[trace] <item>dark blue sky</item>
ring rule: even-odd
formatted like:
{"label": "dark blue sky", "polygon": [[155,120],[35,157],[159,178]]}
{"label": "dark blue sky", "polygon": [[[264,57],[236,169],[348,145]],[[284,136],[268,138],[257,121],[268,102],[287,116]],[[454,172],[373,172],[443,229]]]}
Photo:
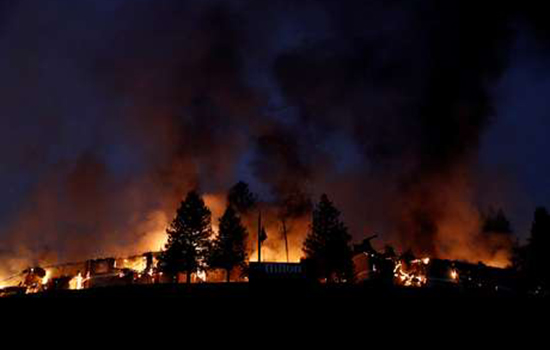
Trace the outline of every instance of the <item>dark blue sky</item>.
{"label": "dark blue sky", "polygon": [[77,2],[25,0],[0,4],[0,185],[0,255],[17,256],[37,251],[65,258],[100,252],[106,245],[91,246],[81,243],[92,236],[95,242],[112,241],[123,244],[141,234],[143,223],[155,212],[171,212],[186,190],[198,186],[203,192],[220,194],[241,178],[276,208],[289,197],[308,199],[327,191],[341,209],[356,241],[372,231],[431,252],[448,237],[431,232],[414,232],[432,226],[450,230],[453,212],[471,213],[494,205],[504,208],[521,238],[525,238],[536,205],[550,205],[550,165],[546,154],[550,124],[547,114],[550,71],[544,33],[520,9],[496,8],[470,2],[451,1],[444,7],[433,1],[269,1],[82,0]]}
{"label": "dark blue sky", "polygon": [[481,166],[496,176],[490,188],[491,197],[501,201],[503,207],[509,214],[517,231],[524,237],[528,234],[535,206],[550,206],[550,163],[547,152],[550,148],[550,119],[549,115],[550,103],[548,96],[550,89],[550,74],[547,56],[541,46],[525,32],[520,32],[510,53],[510,65],[494,88],[493,95],[496,108],[494,119],[483,138],[480,155]]}

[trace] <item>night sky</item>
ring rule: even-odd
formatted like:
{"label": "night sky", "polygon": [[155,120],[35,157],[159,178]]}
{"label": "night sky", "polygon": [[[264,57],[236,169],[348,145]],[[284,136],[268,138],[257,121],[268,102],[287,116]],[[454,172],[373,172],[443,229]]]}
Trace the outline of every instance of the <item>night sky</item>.
{"label": "night sky", "polygon": [[[153,213],[170,213],[186,191],[197,186],[203,193],[222,195],[235,181],[244,180],[267,202],[277,205],[289,197],[307,200],[326,191],[340,209],[356,240],[373,231],[410,245],[426,252],[445,252],[445,228],[472,227],[473,217],[493,206],[503,208],[511,220],[517,237],[526,238],[536,205],[550,206],[550,163],[548,159],[550,121],[548,117],[550,78],[548,27],[538,8],[520,4],[495,7],[468,1],[352,1],[90,0],[0,1],[0,192],[0,255],[10,258],[52,254],[60,260],[93,255],[113,245],[123,246],[139,235]],[[459,212],[456,222],[448,218]]]}

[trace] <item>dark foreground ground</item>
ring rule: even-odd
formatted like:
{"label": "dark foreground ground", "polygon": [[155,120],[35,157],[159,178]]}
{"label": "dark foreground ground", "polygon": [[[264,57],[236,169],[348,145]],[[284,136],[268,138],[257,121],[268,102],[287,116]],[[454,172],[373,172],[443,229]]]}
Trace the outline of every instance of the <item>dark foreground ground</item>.
{"label": "dark foreground ground", "polygon": [[297,284],[266,283],[262,284],[246,283],[205,283],[192,285],[180,284],[131,285],[86,289],[77,291],[71,290],[63,290],[24,295],[17,295],[6,298],[11,300],[18,299],[79,299],[102,298],[121,298],[125,299],[142,298],[161,298],[189,300],[198,299],[272,299],[290,299],[308,301],[319,299],[326,300],[345,300],[359,302],[377,300],[459,300],[463,299],[476,300],[503,300],[534,299],[533,297],[525,296],[510,292],[497,292],[490,290],[467,289],[458,287],[405,288],[375,284],[347,285]]}
{"label": "dark foreground ground", "polygon": [[77,291],[60,291],[0,298],[0,316],[18,326],[33,324],[46,325],[58,330],[60,324],[76,327],[79,335],[84,328],[91,334],[107,331],[121,334],[120,327],[132,328],[130,333],[121,333],[133,338],[152,334],[151,329],[170,326],[177,329],[174,334],[183,333],[187,323],[206,330],[223,328],[232,329],[234,334],[258,334],[269,337],[291,331],[306,334],[310,337],[321,338],[328,335],[318,330],[309,331],[311,324],[332,329],[342,328],[347,337],[356,338],[376,336],[378,329],[399,333],[412,327],[421,329],[422,334],[432,327],[440,328],[443,334],[454,334],[464,326],[471,330],[483,330],[489,325],[509,324],[515,327],[548,314],[544,298],[457,288],[399,288],[381,285],[319,285],[232,283],[228,284],[197,284],[189,286],[182,284],[136,285],[100,288]]}

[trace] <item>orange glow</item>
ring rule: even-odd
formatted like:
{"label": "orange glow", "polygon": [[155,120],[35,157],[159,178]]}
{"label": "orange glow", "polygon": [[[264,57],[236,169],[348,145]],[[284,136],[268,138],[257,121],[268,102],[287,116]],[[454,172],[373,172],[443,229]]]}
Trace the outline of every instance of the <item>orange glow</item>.
{"label": "orange glow", "polygon": [[214,234],[218,234],[219,230],[219,220],[224,213],[226,208],[227,203],[226,202],[225,195],[219,194],[206,194],[202,196],[206,206],[210,209],[211,213],[211,217],[212,229]]}
{"label": "orange glow", "polygon": [[[287,221],[286,225],[288,232],[287,238],[288,240],[288,262],[287,257],[285,243],[282,231],[282,225],[275,215],[268,215],[271,214],[268,210],[263,210],[263,222],[268,238],[262,245],[262,261],[277,262],[283,262],[298,263],[304,256],[302,248],[304,240],[309,229],[309,218],[299,218]],[[258,258],[257,243],[257,222],[255,219],[248,227],[249,234],[252,242],[249,258],[250,262],[257,262]]]}
{"label": "orange glow", "polygon": [[74,278],[70,280],[69,285],[69,289],[74,290],[82,290],[83,288],[84,278],[83,278],[81,273],[79,272]]}
{"label": "orange glow", "polygon": [[[450,203],[449,213],[445,212],[437,223],[437,234],[433,237],[435,245],[434,257],[452,260],[461,260],[473,263],[481,262],[492,267],[503,268],[509,266],[509,252],[505,249],[496,252],[486,247],[506,246],[495,240],[476,245],[475,239],[479,233],[480,219],[477,209],[470,206],[467,196],[463,199],[454,197],[455,201]],[[136,256],[124,259],[116,259],[115,264],[116,269],[129,269],[135,271],[138,276],[148,275],[152,277],[156,275],[155,258],[151,267],[147,270],[147,258],[138,254],[163,251],[168,239],[166,230],[173,218],[173,212],[158,210],[148,214],[136,230],[136,240],[129,245],[124,243],[119,247],[109,247],[105,251],[105,256]],[[279,215],[279,208],[263,203],[261,207],[262,215],[262,223],[267,233],[268,238],[262,245],[262,262],[284,262],[299,263],[304,256],[302,249],[303,242],[309,230],[310,218],[306,217],[289,219],[284,223],[288,233],[288,253],[282,230],[282,225]],[[427,267],[432,261],[428,256],[409,262],[395,261],[394,279],[397,284],[409,287],[420,287],[427,283]],[[203,196],[203,200],[212,213],[211,221],[214,234],[218,233],[218,223],[226,208],[226,193],[210,193]],[[258,212],[243,215],[242,220],[248,231],[248,257],[250,262],[256,262],[258,258],[257,246]],[[80,273],[76,274],[76,268],[66,275],[74,276],[70,282],[70,289],[76,290],[87,288],[90,276],[84,276]],[[18,266],[34,266],[25,261],[15,261],[4,271],[0,271],[5,276],[16,275]],[[46,276],[36,281],[39,286],[46,286],[52,280],[52,271],[46,269]],[[455,269],[446,272],[454,282],[459,280],[459,272]],[[206,281],[207,275],[202,272],[196,275],[199,280]],[[7,287],[7,281],[12,285],[19,285],[3,279],[0,289]],[[44,265],[51,266],[51,262],[39,261]],[[444,199],[454,194],[453,190],[451,194],[443,194]],[[53,274],[58,278],[58,271],[53,268]],[[83,267],[79,267],[79,271],[88,271]],[[373,265],[373,270],[380,268]]]}
{"label": "orange glow", "polygon": [[115,266],[118,268],[123,269],[129,269],[139,273],[144,273],[147,267],[147,258],[143,256],[139,256],[137,257],[124,259],[119,263]]}
{"label": "orange glow", "polygon": [[49,281],[51,277],[51,271],[47,269],[46,268],[46,273],[44,277],[42,279],[42,284],[43,286],[47,285],[47,284]]}
{"label": "orange glow", "polygon": [[406,267],[402,261],[397,261],[394,270],[394,279],[397,284],[406,287],[420,287],[424,286],[427,282],[426,274],[424,268],[429,262],[429,258],[425,258],[420,260],[415,260],[410,263],[410,266]]}
{"label": "orange glow", "polygon": [[[166,244],[168,240],[166,230],[170,225],[172,218],[162,211],[151,213],[146,223],[142,229],[146,232],[137,249],[134,253],[136,254],[146,252],[156,252],[164,250]],[[207,207],[211,210],[212,216],[211,220],[213,232],[216,234],[218,233],[218,222],[220,217],[222,216],[226,206],[225,195],[217,194],[204,194],[203,199]]]}
{"label": "orange glow", "polygon": [[459,275],[457,270],[453,269],[452,269],[450,273],[451,279],[455,281],[458,281]]}
{"label": "orange glow", "polygon": [[169,220],[167,215],[163,212],[159,211],[151,214],[145,226],[142,228],[145,233],[136,250],[130,253],[138,254],[145,252],[154,252],[163,250],[168,238],[167,237],[166,230],[169,224]]}

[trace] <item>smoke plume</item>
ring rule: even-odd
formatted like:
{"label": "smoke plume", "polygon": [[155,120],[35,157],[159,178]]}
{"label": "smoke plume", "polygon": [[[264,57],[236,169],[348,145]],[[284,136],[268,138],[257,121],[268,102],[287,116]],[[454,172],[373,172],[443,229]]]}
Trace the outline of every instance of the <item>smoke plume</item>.
{"label": "smoke plume", "polygon": [[[418,253],[487,262],[506,259],[488,247],[476,245],[481,220],[476,202],[477,179],[474,171],[479,143],[493,116],[490,90],[506,67],[507,51],[514,35],[510,24],[522,14],[511,9],[461,1],[447,1],[444,7],[436,1],[268,1],[139,1],[121,0],[101,2],[87,0],[78,2],[25,0],[0,4],[0,74],[1,182],[5,190],[0,210],[0,272],[11,273],[32,264],[41,264],[157,249],[167,223],[187,191],[197,187],[215,203],[221,203],[229,186],[241,179],[248,180],[269,208],[267,222],[276,232],[281,215],[289,218],[293,260],[298,258],[312,202],[324,191],[335,200],[356,240],[374,232]],[[278,250],[275,240],[269,249]]]}

